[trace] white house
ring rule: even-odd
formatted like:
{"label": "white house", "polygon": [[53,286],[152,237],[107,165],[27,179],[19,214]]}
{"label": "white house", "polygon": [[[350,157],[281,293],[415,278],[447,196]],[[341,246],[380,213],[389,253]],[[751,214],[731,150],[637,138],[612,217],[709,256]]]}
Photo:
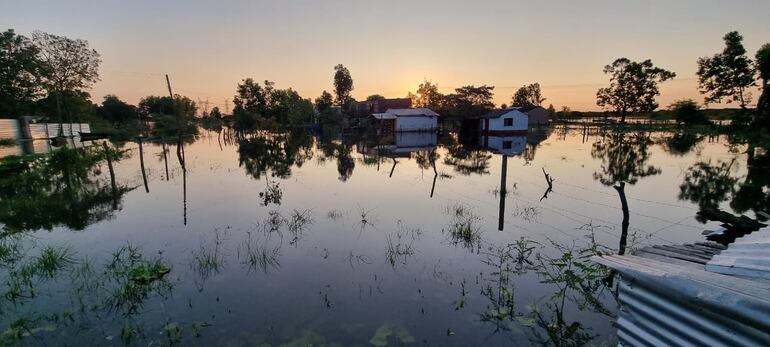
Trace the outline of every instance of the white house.
{"label": "white house", "polygon": [[390,126],[394,132],[425,131],[434,131],[438,128],[437,119],[439,115],[435,112],[427,108],[410,108],[406,109],[389,109],[383,113],[377,113],[371,114],[374,118],[382,122],[382,126],[386,127]]}
{"label": "white house", "polygon": [[525,134],[528,129],[528,115],[515,108],[509,108],[511,109],[496,110],[480,117],[480,122],[479,126],[482,135],[504,136],[508,135]]}

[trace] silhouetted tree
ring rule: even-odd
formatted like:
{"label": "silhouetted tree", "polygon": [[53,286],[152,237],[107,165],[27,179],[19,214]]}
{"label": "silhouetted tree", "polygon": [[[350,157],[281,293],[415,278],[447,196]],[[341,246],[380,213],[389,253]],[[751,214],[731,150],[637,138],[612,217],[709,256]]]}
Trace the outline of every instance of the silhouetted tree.
{"label": "silhouetted tree", "polygon": [[233,99],[234,106],[233,113],[236,127],[243,129],[256,127],[257,119],[265,113],[267,106],[267,93],[258,82],[254,82],[253,78],[246,78],[237,87],[237,93]]}
{"label": "silhouetted tree", "polygon": [[[80,39],[72,39],[35,30],[32,35],[32,40],[39,50],[39,55],[42,66],[41,70],[42,84],[49,94],[55,94],[59,100],[61,99],[61,94],[67,91],[83,91],[88,89],[99,80],[98,69],[101,59],[97,51],[88,47],[88,42]],[[62,122],[61,101],[58,102],[57,109],[60,124]]]}
{"label": "silhouetted tree", "polygon": [[134,106],[124,102],[114,95],[106,95],[101,105],[98,110],[99,115],[104,119],[115,124],[125,124],[131,122],[138,121],[139,119],[137,108]]}
{"label": "silhouetted tree", "polygon": [[317,111],[322,113],[326,111],[332,106],[333,106],[333,96],[325,90],[324,90],[321,95],[317,98],[315,100],[315,107]]}
{"label": "silhouetted tree", "polygon": [[725,99],[728,104],[734,101],[738,102],[741,108],[745,109],[751,98],[750,94],[746,90],[755,85],[754,70],[751,60],[746,55],[746,51],[742,43],[743,38],[736,30],[726,34],[723,38],[725,45],[723,52],[710,57],[699,58],[697,62],[698,66],[699,87],[702,94],[705,94],[705,103],[718,103]]}
{"label": "silhouetted tree", "polygon": [[444,96],[443,105],[444,112],[456,117],[464,118],[483,115],[493,109],[496,105],[492,102],[494,86],[483,85],[478,87],[471,85],[455,89],[455,93]]}
{"label": "silhouetted tree", "polygon": [[210,112],[209,115],[210,118],[217,119],[222,119],[222,114],[218,107],[216,106],[214,106]]}
{"label": "silhouetted tree", "polygon": [[553,105],[554,104],[549,104],[549,107],[547,108],[548,114],[549,119],[556,119],[556,113],[557,113]]}
{"label": "silhouetted tree", "polygon": [[410,93],[406,96],[411,99],[413,107],[423,107],[435,109],[440,108],[444,95],[438,91],[438,86],[430,81],[424,80],[418,87],[415,94]]}
{"label": "silhouetted tree", "polygon": [[525,85],[518,89],[514,94],[512,98],[511,106],[516,107],[537,106],[541,106],[542,102],[547,99],[542,97],[541,91],[539,83],[532,83],[534,84]]}
{"label": "silhouetted tree", "polygon": [[14,116],[18,116],[30,112],[33,102],[40,97],[42,92],[39,80],[41,76],[41,63],[38,57],[39,50],[29,38],[15,33],[12,28],[0,34],[0,69],[0,114]]}
{"label": "silhouetted tree", "polygon": [[349,71],[346,67],[341,64],[339,64],[334,67],[335,72],[334,77],[334,83],[336,98],[335,100],[338,105],[342,106],[346,106],[351,100],[350,94],[353,89],[353,80]]}
{"label": "silhouetted tree", "polygon": [[645,113],[654,111],[658,106],[654,99],[659,94],[658,83],[674,78],[676,74],[667,70],[654,66],[650,59],[640,62],[635,62],[625,58],[619,58],[610,65],[605,66],[604,73],[610,75],[610,86],[597,90],[597,105],[613,111],[621,117],[621,123],[625,122],[626,116],[630,113]]}
{"label": "silhouetted tree", "polygon": [[372,101],[383,100],[387,99],[383,96],[378,94],[374,94],[369,96],[366,98],[366,101]]}
{"label": "silhouetted tree", "polygon": [[770,48],[770,43],[763,45],[757,52],[755,57],[756,63],[756,68],[759,73],[759,77],[762,82],[762,91],[757,104],[757,113],[758,119],[765,127],[770,126]]}
{"label": "silhouetted tree", "polygon": [[675,119],[679,124],[691,125],[708,123],[708,120],[694,100],[690,99],[683,99],[675,102],[668,107],[672,112]]}

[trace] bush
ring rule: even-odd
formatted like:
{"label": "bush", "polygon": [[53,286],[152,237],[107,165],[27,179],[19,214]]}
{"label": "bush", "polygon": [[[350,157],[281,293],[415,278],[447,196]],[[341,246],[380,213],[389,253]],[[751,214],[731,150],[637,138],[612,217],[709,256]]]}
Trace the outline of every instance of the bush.
{"label": "bush", "polygon": [[703,124],[709,123],[705,115],[695,101],[691,99],[683,99],[673,103],[669,108],[672,112],[675,120],[680,124],[690,125]]}

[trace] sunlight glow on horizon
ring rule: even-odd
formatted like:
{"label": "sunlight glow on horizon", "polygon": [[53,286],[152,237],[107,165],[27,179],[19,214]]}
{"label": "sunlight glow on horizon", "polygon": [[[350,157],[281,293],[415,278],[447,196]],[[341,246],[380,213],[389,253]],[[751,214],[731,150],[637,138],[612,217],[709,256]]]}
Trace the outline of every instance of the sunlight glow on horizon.
{"label": "sunlight glow on horizon", "polygon": [[[227,1],[216,5],[200,1],[177,3],[131,2],[0,2],[0,24],[27,36],[34,29],[86,40],[102,55],[101,80],[90,92],[97,104],[105,94],[114,94],[133,104],[146,95],[167,95],[164,74],[170,74],[173,92],[223,108],[231,101],[238,83],[245,78],[274,81],[277,88],[295,88],[304,98],[315,99],[323,90],[332,91],[333,66],[341,62],[350,69],[354,82],[353,96],[360,101],[373,93],[391,97],[404,97],[425,79],[434,81],[445,94],[462,85],[495,85],[495,104],[509,103],[512,95],[519,86],[539,81],[547,104],[584,111],[599,110],[595,103],[595,91],[608,83],[601,68],[620,56],[635,60],[652,59],[656,65],[677,72],[677,79],[662,84],[658,103],[663,107],[680,98],[692,98],[702,104],[695,77],[696,59],[722,51],[722,35],[733,29],[742,33],[749,56],[770,39],[770,26],[762,14],[770,12],[770,2],[747,0],[735,5],[719,1],[648,1],[619,4],[604,0],[582,3],[565,1],[523,2],[492,1],[469,4],[454,1],[413,3],[399,0],[382,6],[352,1],[271,3]],[[736,104],[720,104],[711,108],[732,107]],[[759,95],[755,89],[753,105]]]}

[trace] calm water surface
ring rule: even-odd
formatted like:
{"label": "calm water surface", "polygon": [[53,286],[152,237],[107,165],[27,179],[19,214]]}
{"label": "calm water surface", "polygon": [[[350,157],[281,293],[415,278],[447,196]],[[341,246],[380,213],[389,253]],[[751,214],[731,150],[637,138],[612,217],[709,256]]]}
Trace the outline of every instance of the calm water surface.
{"label": "calm water surface", "polygon": [[[392,141],[266,133],[243,135],[205,131],[184,145],[144,142],[141,156],[137,142],[117,145],[127,153],[114,158],[115,189],[111,183],[107,161],[100,157],[86,163],[71,164],[103,149],[95,145],[55,167],[39,169],[44,177],[17,179],[2,192],[2,223],[7,234],[0,248],[4,281],[0,320],[6,330],[2,339],[25,345],[304,345],[355,346],[434,345],[439,346],[614,343],[617,306],[614,294],[614,274],[588,261],[596,253],[625,252],[648,245],[702,241],[701,231],[712,226],[694,220],[700,204],[751,214],[751,207],[732,198],[749,176],[745,146],[732,146],[725,138],[698,137],[692,141],[677,141],[671,133],[617,134],[559,127],[521,137],[473,140],[478,146],[459,145],[456,135],[411,135]],[[702,187],[716,182],[715,170],[734,188],[721,194],[704,194]],[[629,210],[626,233],[618,184],[623,182]],[[550,192],[544,171],[554,178]]]}

